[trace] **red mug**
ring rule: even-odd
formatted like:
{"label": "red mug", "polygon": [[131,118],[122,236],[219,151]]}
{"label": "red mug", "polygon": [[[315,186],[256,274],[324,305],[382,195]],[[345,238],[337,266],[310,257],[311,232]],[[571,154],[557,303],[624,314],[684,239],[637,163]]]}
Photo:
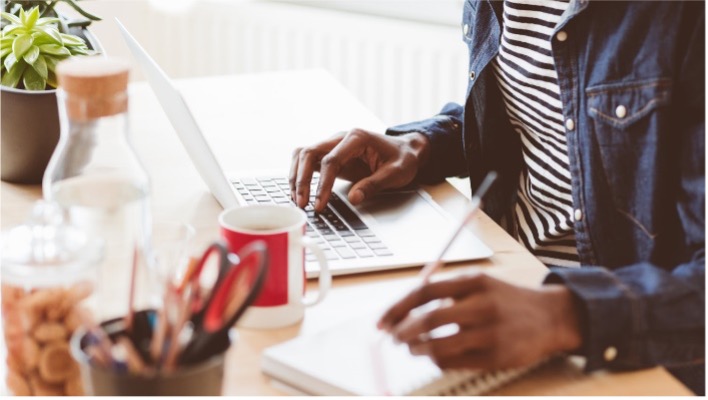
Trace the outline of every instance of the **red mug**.
{"label": "red mug", "polygon": [[[323,300],[331,285],[331,276],[324,253],[313,240],[305,236],[306,214],[299,208],[270,205],[252,205],[224,210],[219,217],[221,235],[228,245],[231,253],[236,253],[244,246],[251,242],[258,240],[264,241],[268,247],[269,264],[266,280],[259,296],[236,325],[245,328],[275,328],[295,324],[303,318],[305,308],[316,304]],[[305,298],[305,248],[309,249],[315,256],[320,266],[319,289],[317,296]]]}

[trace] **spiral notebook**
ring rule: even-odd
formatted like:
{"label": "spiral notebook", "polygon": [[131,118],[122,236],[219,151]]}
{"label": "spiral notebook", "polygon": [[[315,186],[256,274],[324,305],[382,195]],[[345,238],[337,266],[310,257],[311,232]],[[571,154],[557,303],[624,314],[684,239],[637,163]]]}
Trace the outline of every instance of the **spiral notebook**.
{"label": "spiral notebook", "polygon": [[410,355],[407,346],[395,344],[388,336],[376,331],[372,318],[362,317],[332,327],[311,335],[304,335],[267,349],[264,353],[261,365],[262,371],[270,378],[273,385],[293,394],[308,395],[477,395],[486,393],[500,387],[527,372],[530,368],[508,370],[486,373],[459,370],[443,372],[427,357]]}

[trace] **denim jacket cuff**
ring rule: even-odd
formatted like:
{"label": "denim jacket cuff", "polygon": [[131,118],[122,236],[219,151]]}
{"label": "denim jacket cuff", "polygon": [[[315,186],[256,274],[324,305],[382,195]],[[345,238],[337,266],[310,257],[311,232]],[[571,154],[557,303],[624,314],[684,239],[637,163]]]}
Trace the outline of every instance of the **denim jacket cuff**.
{"label": "denim jacket cuff", "polygon": [[[414,132],[418,132],[424,134],[428,138],[430,145],[430,160],[445,160],[444,153],[446,152],[447,138],[451,131],[460,130],[460,125],[452,117],[445,115],[438,115],[431,118],[421,121],[404,124],[388,128],[385,133],[390,136],[398,136]],[[438,183],[446,178],[446,174],[443,170],[444,165],[440,163],[430,162],[428,167],[418,173],[416,180],[421,183],[428,184]]]}
{"label": "denim jacket cuff", "polygon": [[543,284],[562,283],[576,296],[582,306],[581,312],[583,345],[580,354],[586,358],[586,372],[601,369],[623,369],[631,365],[636,365],[640,354],[637,341],[631,339],[640,328],[641,314],[639,303],[631,291],[608,270],[600,267],[566,268],[551,268],[551,272],[546,278]]}

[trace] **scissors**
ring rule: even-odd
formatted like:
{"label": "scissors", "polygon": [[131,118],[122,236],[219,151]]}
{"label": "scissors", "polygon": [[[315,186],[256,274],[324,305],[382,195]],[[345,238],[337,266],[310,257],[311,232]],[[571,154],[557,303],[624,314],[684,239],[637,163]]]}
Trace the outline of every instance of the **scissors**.
{"label": "scissors", "polygon": [[[233,265],[227,246],[222,241],[218,241],[212,243],[204,252],[201,258],[195,263],[191,264],[180,284],[176,289],[176,294],[187,297],[188,314],[191,315],[191,322],[195,325],[201,324],[203,313],[217,289],[232,267]],[[215,252],[218,257],[217,262],[217,275],[211,290],[205,293],[201,286],[201,281],[202,273]]]}
{"label": "scissors", "polygon": [[[191,306],[193,313],[190,319],[193,331],[191,337],[179,357],[179,365],[185,365],[198,363],[224,351],[230,346],[229,331],[251,304],[255,301],[261,290],[265,281],[269,262],[266,244],[262,241],[255,241],[246,245],[235,255],[229,253],[225,246],[218,243],[211,246],[202,258],[201,264],[208,258],[212,251],[218,251],[221,261],[226,260],[226,266],[219,269],[227,271],[221,278],[217,278],[214,288],[205,301],[201,298],[193,297],[194,301]],[[200,270],[200,265],[195,269]]]}

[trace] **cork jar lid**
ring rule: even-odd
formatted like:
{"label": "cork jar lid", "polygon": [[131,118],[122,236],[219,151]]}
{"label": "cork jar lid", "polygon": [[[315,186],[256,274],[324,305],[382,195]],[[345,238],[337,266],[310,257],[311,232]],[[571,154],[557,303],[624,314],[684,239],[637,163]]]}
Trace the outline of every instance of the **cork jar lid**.
{"label": "cork jar lid", "polygon": [[98,56],[89,57],[75,57],[62,62],[57,65],[56,72],[59,86],[66,94],[67,113],[71,119],[92,119],[116,114],[127,111],[127,99],[126,94],[130,65],[122,59]]}

